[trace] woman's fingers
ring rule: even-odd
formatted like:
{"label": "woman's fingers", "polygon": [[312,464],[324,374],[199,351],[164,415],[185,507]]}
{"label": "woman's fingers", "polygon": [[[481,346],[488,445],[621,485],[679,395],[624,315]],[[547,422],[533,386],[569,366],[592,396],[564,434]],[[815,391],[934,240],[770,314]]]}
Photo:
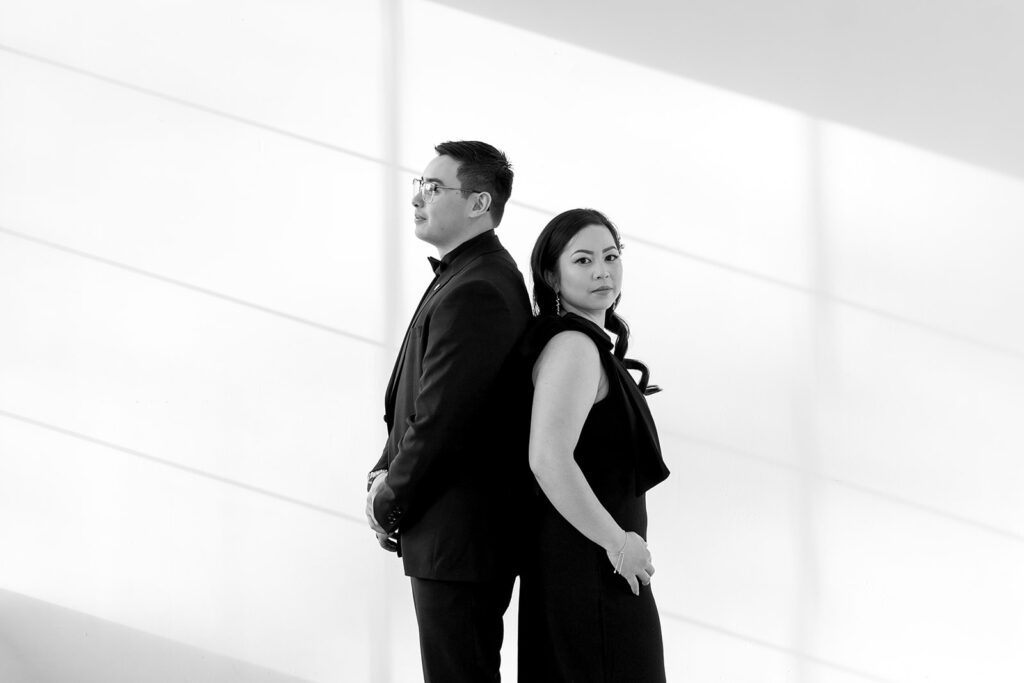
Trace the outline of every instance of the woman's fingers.
{"label": "woman's fingers", "polygon": [[641,585],[649,585],[654,572],[651,556],[645,540],[634,532],[627,532],[626,541],[621,554],[608,553],[609,559],[620,569],[615,573],[620,573],[627,582],[634,595],[639,596]]}

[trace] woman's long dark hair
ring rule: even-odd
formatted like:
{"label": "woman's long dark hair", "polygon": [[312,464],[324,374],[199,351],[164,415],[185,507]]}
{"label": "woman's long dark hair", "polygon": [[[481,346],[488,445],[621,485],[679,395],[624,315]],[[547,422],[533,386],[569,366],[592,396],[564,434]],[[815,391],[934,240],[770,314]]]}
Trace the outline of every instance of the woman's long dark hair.
{"label": "woman's long dark hair", "polygon": [[[616,246],[621,253],[622,247],[618,229],[603,213],[593,209],[579,208],[566,211],[554,217],[544,228],[535,243],[530,262],[532,275],[535,311],[538,315],[556,315],[556,292],[548,281],[548,277],[556,278],[558,274],[558,259],[574,236],[583,228],[593,225],[601,225],[607,227],[611,233]],[[629,327],[615,311],[621,297],[621,292],[605,315],[605,327],[617,336],[614,352],[619,359],[624,358],[628,347]]]}

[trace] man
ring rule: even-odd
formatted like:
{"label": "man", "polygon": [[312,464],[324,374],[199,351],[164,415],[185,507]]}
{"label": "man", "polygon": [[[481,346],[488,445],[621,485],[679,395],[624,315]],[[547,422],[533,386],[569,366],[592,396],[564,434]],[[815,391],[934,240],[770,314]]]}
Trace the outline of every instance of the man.
{"label": "man", "polygon": [[527,469],[528,411],[512,356],[532,314],[522,274],[495,234],[511,191],[513,172],[504,154],[485,142],[443,142],[415,185],[414,206],[415,236],[437,248],[439,260],[430,259],[435,274],[406,332],[385,396],[385,418],[389,434],[383,453],[370,475],[366,516],[382,547],[399,552],[412,585],[425,682],[498,681],[503,614],[510,601],[525,513],[520,503]]}

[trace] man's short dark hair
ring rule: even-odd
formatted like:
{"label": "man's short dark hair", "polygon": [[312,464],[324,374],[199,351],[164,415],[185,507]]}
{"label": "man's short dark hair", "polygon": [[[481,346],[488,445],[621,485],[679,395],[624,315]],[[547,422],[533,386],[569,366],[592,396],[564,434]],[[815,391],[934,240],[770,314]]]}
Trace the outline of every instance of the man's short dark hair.
{"label": "man's short dark hair", "polygon": [[490,210],[495,228],[500,224],[506,203],[512,193],[513,169],[503,152],[486,143],[478,141],[449,141],[436,145],[435,150],[438,155],[448,156],[460,162],[457,177],[462,188],[468,191],[487,191],[492,199]]}

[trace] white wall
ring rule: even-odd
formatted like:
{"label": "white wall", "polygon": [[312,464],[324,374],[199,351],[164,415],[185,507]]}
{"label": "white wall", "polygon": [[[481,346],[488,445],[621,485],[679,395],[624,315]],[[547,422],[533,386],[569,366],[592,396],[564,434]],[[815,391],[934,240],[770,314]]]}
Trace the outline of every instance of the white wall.
{"label": "white wall", "polygon": [[[576,205],[607,212],[626,235],[624,313],[634,329],[633,355],[646,360],[665,391],[652,399],[672,477],[648,497],[670,680],[788,682],[1019,680],[1024,672],[1024,501],[1024,430],[1018,417],[1024,398],[1024,277],[1011,259],[1024,252],[1024,182],[914,148],[422,1],[151,3],[6,1],[0,12],[0,478],[0,588],[285,675],[316,681],[415,681],[419,665],[410,595],[397,560],[380,552],[362,520],[364,476],[383,444],[382,397],[397,339],[426,281],[428,249],[411,236],[408,185],[443,139],[484,139],[506,150],[517,171],[514,200],[498,233],[525,269],[532,241],[551,214]],[[514,636],[509,636],[504,673],[514,681]]]}

